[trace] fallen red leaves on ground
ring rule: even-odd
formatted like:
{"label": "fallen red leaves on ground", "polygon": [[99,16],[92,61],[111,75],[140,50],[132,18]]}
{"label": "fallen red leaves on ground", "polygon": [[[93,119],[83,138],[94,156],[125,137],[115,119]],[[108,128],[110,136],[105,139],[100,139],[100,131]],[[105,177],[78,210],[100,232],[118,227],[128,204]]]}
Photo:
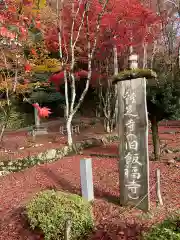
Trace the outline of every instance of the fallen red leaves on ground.
{"label": "fallen red leaves on ground", "polygon": [[[143,214],[140,210],[124,208],[119,205],[119,189],[118,166],[118,159],[105,157],[92,157],[93,161],[94,190],[96,199],[93,206],[96,225],[96,230],[89,239],[94,240],[98,239],[101,240],[137,239],[142,230],[145,230],[153,224],[162,220],[170,212],[180,209],[179,193],[180,191],[180,168],[172,165],[168,165],[166,160],[161,162],[162,163],[150,162],[150,176],[151,200],[151,211],[148,216]],[[94,148],[85,150],[83,155],[67,157],[54,163],[36,166],[18,173],[14,173],[0,178],[0,240],[29,240],[44,239],[39,233],[34,233],[30,230],[23,213],[23,207],[35,194],[41,190],[48,189],[55,189],[80,194],[80,175],[79,162],[81,158],[84,158],[96,153],[108,155],[118,155],[118,147],[116,143],[108,146]],[[156,181],[155,172],[158,167],[161,171],[161,188],[164,205],[163,207],[156,207],[156,197],[154,185]],[[168,148],[178,148],[180,141],[180,134],[174,134],[160,133],[161,140],[168,143]],[[162,160],[172,159],[175,156],[179,157],[179,152],[177,153],[167,153],[162,155]],[[179,131],[178,127],[174,128],[160,127],[160,132],[167,131]],[[150,151],[152,150],[150,140]],[[19,137],[16,134],[15,138]],[[178,162],[176,165],[180,166]]]}
{"label": "fallen red leaves on ground", "polygon": [[[109,239],[137,239],[142,230],[161,220],[171,211],[180,208],[179,196],[180,188],[180,168],[169,166],[165,163],[150,163],[150,186],[152,187],[155,183],[155,169],[160,168],[161,172],[162,194],[164,202],[164,207],[156,207],[156,198],[154,187],[151,192],[152,213],[150,217],[143,218],[141,210],[123,208],[119,206],[118,202],[119,192],[118,165],[118,160],[116,159],[93,157],[93,165],[94,187],[95,195],[96,199],[93,206],[97,230],[90,238],[91,240],[100,239],[108,240]],[[41,235],[37,234],[31,232],[23,216],[23,207],[32,196],[41,190],[48,189],[55,189],[80,194],[80,175],[79,162],[81,158],[89,157],[89,152],[95,153],[104,152],[111,154],[117,154],[117,145],[113,145],[102,148],[95,148],[85,151],[83,155],[68,157],[53,163],[37,166],[18,173],[14,173],[0,178],[0,239],[5,240],[43,239]]]}

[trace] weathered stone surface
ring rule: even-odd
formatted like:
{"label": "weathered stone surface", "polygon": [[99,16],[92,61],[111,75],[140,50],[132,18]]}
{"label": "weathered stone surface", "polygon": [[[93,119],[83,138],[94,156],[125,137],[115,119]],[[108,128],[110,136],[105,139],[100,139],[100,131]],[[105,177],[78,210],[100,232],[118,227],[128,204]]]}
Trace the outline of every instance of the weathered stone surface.
{"label": "weathered stone surface", "polygon": [[45,127],[37,127],[39,128],[34,128],[32,134],[35,136],[41,135],[45,135],[48,134],[47,128]]}
{"label": "weathered stone surface", "polygon": [[128,205],[137,207],[142,210],[149,211],[150,206],[149,189],[149,173],[148,130],[148,118],[147,114],[146,91],[146,78],[135,78],[137,79],[122,81],[118,82],[117,86],[118,90],[118,115],[119,117],[117,122],[120,141],[119,148],[120,155],[119,158],[119,167],[120,189],[120,203],[124,206]]}

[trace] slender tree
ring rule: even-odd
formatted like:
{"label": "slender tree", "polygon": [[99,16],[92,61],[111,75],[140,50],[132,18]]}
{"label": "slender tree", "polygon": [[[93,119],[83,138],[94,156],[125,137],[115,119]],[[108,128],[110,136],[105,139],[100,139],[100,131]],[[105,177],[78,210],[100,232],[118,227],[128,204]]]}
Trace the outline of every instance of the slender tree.
{"label": "slender tree", "polygon": [[[114,1],[110,0],[105,0],[100,3],[98,0],[88,1],[73,0],[75,1],[57,1],[56,7],[57,11],[57,21],[52,22],[54,26],[48,24],[45,32],[45,36],[47,47],[53,51],[59,51],[59,57],[62,63],[63,71],[57,74],[55,74],[51,80],[59,84],[63,83],[65,87],[66,109],[66,124],[68,135],[68,142],[71,146],[73,142],[71,128],[72,120],[80,106],[88,90],[92,77],[93,70],[97,53],[97,47],[101,48],[106,41],[112,46],[112,50],[114,50],[114,72],[116,75],[118,68],[118,52],[132,44],[139,44],[142,38],[150,36],[154,36],[154,30],[157,23],[157,16],[153,12],[141,5],[138,1],[134,0],[130,2],[118,0]],[[79,99],[77,99],[76,90],[76,82],[79,76],[78,72],[82,73],[82,69],[86,71],[86,82],[85,87]],[[109,38],[104,38],[106,32],[109,34]],[[152,41],[153,37],[149,37]],[[149,27],[147,32],[147,26]]]}

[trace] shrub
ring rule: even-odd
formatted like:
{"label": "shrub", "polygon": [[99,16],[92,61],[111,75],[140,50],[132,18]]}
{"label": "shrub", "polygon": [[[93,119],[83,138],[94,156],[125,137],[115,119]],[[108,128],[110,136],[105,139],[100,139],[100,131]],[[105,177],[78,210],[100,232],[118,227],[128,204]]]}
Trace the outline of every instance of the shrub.
{"label": "shrub", "polygon": [[153,227],[150,232],[145,235],[144,239],[147,240],[180,240],[180,214],[179,216],[175,215],[177,216],[171,217],[169,218],[164,221],[160,224],[157,224],[159,225]]}
{"label": "shrub", "polygon": [[64,238],[65,223],[70,219],[71,221],[71,239],[84,239],[85,235],[91,231],[93,227],[92,209],[90,203],[85,201],[84,199],[77,195],[60,192],[56,192],[53,190],[47,190],[42,192],[41,192],[34,198],[30,202],[26,207],[27,216],[31,227],[33,229],[37,228],[41,230],[44,234],[45,240],[49,240],[53,239],[56,240],[60,239],[63,240]]}
{"label": "shrub", "polygon": [[[7,128],[10,129],[19,129],[25,127],[32,126],[30,125],[34,124],[34,119],[33,114],[29,113],[22,112],[18,109],[14,107],[11,110],[9,118],[7,124]],[[0,112],[0,125],[2,125],[3,124],[5,120],[5,116],[4,116],[3,112]]]}

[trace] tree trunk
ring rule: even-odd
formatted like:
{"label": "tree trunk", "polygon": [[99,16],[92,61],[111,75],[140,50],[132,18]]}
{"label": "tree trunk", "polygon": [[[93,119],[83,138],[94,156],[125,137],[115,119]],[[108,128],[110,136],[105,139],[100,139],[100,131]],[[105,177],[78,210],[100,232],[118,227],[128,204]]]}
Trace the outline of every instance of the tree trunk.
{"label": "tree trunk", "polygon": [[101,117],[101,114],[99,106],[97,106],[96,109],[96,117],[99,118]]}
{"label": "tree trunk", "polygon": [[105,118],[104,119],[104,128],[107,133],[110,133],[111,132],[109,120]]}
{"label": "tree trunk", "polygon": [[113,127],[114,127],[113,123],[113,119],[109,119],[105,117],[104,118],[104,130],[108,133],[112,133],[113,131]]}
{"label": "tree trunk", "polygon": [[151,123],[152,137],[154,152],[154,159],[155,161],[159,161],[160,159],[160,143],[158,131],[158,122],[155,116],[153,118],[152,116]]}
{"label": "tree trunk", "polygon": [[70,236],[71,226],[71,220],[67,220],[65,224],[65,230],[64,239],[66,240],[70,240]]}
{"label": "tree trunk", "polygon": [[[115,44],[113,48],[114,58],[114,75],[117,75],[118,73],[118,60],[117,47]],[[115,86],[115,94],[116,98],[115,109],[115,125],[117,125],[118,119],[118,105],[117,90],[117,83]]]}
{"label": "tree trunk", "polygon": [[72,117],[70,116],[67,120],[66,125],[67,131],[68,145],[71,146],[72,146],[73,142],[72,133]]}
{"label": "tree trunk", "polygon": [[160,180],[160,169],[157,169],[156,172],[156,191],[157,199],[157,203],[162,206],[163,204],[162,195],[161,195]]}
{"label": "tree trunk", "polygon": [[6,130],[9,119],[9,116],[8,116],[2,126],[0,134],[0,143],[2,143],[5,131]]}
{"label": "tree trunk", "polygon": [[147,59],[148,61],[147,56],[147,46],[148,46],[146,42],[144,42],[143,45],[143,69],[147,68]]}
{"label": "tree trunk", "polygon": [[0,142],[2,143],[5,130],[6,126],[4,123],[1,129],[0,138]]}
{"label": "tree trunk", "polygon": [[10,111],[11,111],[10,107],[7,111],[5,118],[5,120],[2,126],[0,134],[0,143],[2,143],[4,135],[4,133],[7,127],[10,116]]}

